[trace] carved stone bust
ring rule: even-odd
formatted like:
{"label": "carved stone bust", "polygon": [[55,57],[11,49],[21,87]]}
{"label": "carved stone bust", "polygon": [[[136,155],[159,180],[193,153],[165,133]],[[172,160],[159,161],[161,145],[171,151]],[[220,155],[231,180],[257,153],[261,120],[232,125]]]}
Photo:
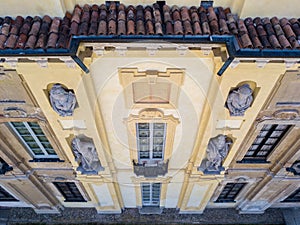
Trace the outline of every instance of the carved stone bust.
{"label": "carved stone bust", "polygon": [[83,174],[98,174],[99,171],[103,171],[104,169],[101,165],[100,161],[98,157],[97,151],[91,138],[89,138],[85,136],[76,136],[72,141],[71,146],[76,159],[79,163],[79,168],[78,166],[77,171],[79,171]]}
{"label": "carved stone bust", "polygon": [[71,91],[67,91],[63,88],[61,84],[54,84],[50,91],[50,100],[52,108],[61,116],[72,116],[76,105],[76,99],[75,95]]}
{"label": "carved stone bust", "polygon": [[204,159],[201,165],[198,169],[198,170],[202,170],[204,172],[214,172],[219,173],[222,169],[222,163],[228,154],[230,147],[232,143],[232,140],[225,135],[220,134],[220,135],[210,139],[206,151],[207,154],[206,159]]}
{"label": "carved stone bust", "polygon": [[243,84],[236,89],[230,92],[227,99],[226,104],[229,110],[231,116],[243,116],[245,112],[251,105],[253,101],[253,91],[250,87],[249,84]]}

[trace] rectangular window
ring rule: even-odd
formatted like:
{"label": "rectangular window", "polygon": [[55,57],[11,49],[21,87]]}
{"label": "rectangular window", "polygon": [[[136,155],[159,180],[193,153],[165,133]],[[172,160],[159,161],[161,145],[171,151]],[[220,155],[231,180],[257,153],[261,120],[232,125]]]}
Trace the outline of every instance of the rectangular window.
{"label": "rectangular window", "polygon": [[281,140],[291,127],[291,125],[273,124],[267,124],[265,125],[264,125],[260,132],[248,150],[246,154],[241,162],[244,163],[252,162],[257,163],[265,163],[268,156],[276,147]]}
{"label": "rectangular window", "polygon": [[53,182],[53,183],[59,191],[64,197],[65,198],[65,202],[86,202],[86,201],[81,194],[79,190],[74,182]]}
{"label": "rectangular window", "polygon": [[300,202],[300,188],[298,188],[298,189],[285,199],[281,202]]}
{"label": "rectangular window", "polygon": [[34,122],[10,122],[8,123],[13,130],[18,136],[19,138],[22,142],[27,148],[33,157],[33,158],[37,159],[46,158],[58,159],[58,157],[46,136],[45,135],[38,123]]}
{"label": "rectangular window", "polygon": [[163,160],[164,154],[165,143],[166,133],[166,123],[137,123],[136,127],[137,135],[137,145],[139,157],[139,162],[141,162],[145,160],[148,161],[158,161]]}
{"label": "rectangular window", "polygon": [[233,202],[239,193],[246,184],[247,183],[227,183],[225,187],[223,189],[217,200],[214,202],[218,203]]}
{"label": "rectangular window", "polygon": [[0,201],[19,201],[15,198],[10,194],[3,188],[0,186]]}
{"label": "rectangular window", "polygon": [[160,199],[161,183],[141,183],[142,195],[142,205],[145,206],[155,206],[159,207],[160,205]]}

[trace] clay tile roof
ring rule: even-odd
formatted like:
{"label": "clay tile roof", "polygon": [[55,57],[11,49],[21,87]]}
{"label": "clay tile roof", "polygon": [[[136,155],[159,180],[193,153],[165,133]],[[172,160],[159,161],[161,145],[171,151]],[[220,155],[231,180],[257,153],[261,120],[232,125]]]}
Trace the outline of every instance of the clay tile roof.
{"label": "clay tile roof", "polygon": [[135,6],[131,5],[117,4],[113,2],[108,5],[90,5],[86,4],[82,6],[76,5],[72,13],[67,12],[63,18],[51,18],[47,15],[40,17],[36,16],[33,18],[29,16],[25,18],[20,16],[13,18],[7,16],[0,19],[0,49],[40,49],[57,48],[68,49],[70,41],[73,36],[79,36],[128,35],[158,35],[162,36],[171,35],[194,35],[196,39],[200,35],[231,35],[235,37],[240,47],[241,48],[268,49],[300,49],[299,41],[300,37],[300,21],[296,18],[261,17],[240,19],[237,15],[232,14],[229,8],[224,9],[221,7],[211,7],[207,8],[194,6],[189,7],[185,6],[182,7],[166,5],[161,6],[156,3],[147,6],[139,5]]}

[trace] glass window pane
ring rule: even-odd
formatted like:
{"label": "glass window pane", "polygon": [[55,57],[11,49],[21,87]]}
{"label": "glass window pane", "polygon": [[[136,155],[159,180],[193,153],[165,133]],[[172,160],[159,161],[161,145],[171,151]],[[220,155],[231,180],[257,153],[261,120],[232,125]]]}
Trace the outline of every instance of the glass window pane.
{"label": "glass window pane", "polygon": [[275,138],[277,137],[280,137],[282,135],[283,131],[273,131],[271,135],[269,136]]}
{"label": "glass window pane", "polygon": [[149,139],[147,138],[139,138],[139,144],[142,145],[149,145]]}
{"label": "glass window pane", "polygon": [[23,128],[16,128],[17,132],[22,136],[27,135],[31,135],[29,131],[27,129]]}
{"label": "glass window pane", "polygon": [[257,149],[259,145],[254,145],[253,143],[252,147],[251,145],[249,150],[256,150]]}
{"label": "glass window pane", "polygon": [[267,131],[271,130],[274,125],[270,124],[267,124],[263,126],[262,130]]}
{"label": "glass window pane", "polygon": [[10,125],[17,134],[23,143],[34,156],[40,156],[37,158],[42,158],[41,156],[46,157],[51,154],[51,158],[57,158],[57,156],[46,136],[45,136],[38,123],[32,122],[13,122],[8,124],[10,124]]}
{"label": "glass window pane", "polygon": [[36,140],[31,136],[30,136],[24,135],[26,136],[22,136],[23,140],[26,142],[33,142]]}
{"label": "glass window pane", "polygon": [[263,145],[261,148],[261,150],[271,150],[272,149],[272,145]]}
{"label": "glass window pane", "polygon": [[150,131],[148,130],[139,130],[138,134],[140,138],[141,137],[149,137],[150,135]]}
{"label": "glass window pane", "polygon": [[165,124],[163,123],[154,123],[154,129],[164,129]]}
{"label": "glass window pane", "polygon": [[154,137],[163,137],[164,135],[164,130],[155,130],[154,133]]}
{"label": "glass window pane", "polygon": [[272,144],[272,145],[276,143],[277,139],[275,138],[268,138],[265,143],[268,144]]}
{"label": "glass window pane", "polygon": [[149,129],[149,123],[138,123],[138,129]]}
{"label": "glass window pane", "polygon": [[37,135],[43,135],[44,134],[42,130],[39,128],[32,128],[32,131]]}
{"label": "glass window pane", "polygon": [[268,131],[261,131],[259,135],[261,137],[265,137],[268,133]]}
{"label": "glass window pane", "polygon": [[254,142],[254,144],[260,144],[263,140],[263,138],[256,138]]}
{"label": "glass window pane", "polygon": [[276,129],[275,130],[279,131],[283,131],[287,129],[289,125],[277,125]]}

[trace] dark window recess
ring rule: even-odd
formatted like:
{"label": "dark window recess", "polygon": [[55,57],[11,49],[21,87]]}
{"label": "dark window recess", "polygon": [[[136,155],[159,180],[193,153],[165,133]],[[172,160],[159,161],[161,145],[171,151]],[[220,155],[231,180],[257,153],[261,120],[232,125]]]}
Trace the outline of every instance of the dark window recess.
{"label": "dark window recess", "polygon": [[156,1],[156,2],[159,6],[162,11],[164,5],[166,5],[166,1]]}
{"label": "dark window recess", "polygon": [[64,197],[65,198],[65,202],[86,202],[86,201],[81,194],[76,185],[74,182],[53,182],[53,183],[60,192]]}
{"label": "dark window recess", "polygon": [[235,199],[239,193],[246,184],[247,183],[227,183],[225,187],[223,189],[217,200],[214,202],[218,203],[233,202],[235,202]]}
{"label": "dark window recess", "polygon": [[13,169],[13,167],[9,166],[1,157],[0,159],[0,175],[3,174],[4,174],[9,171],[12,171]]}
{"label": "dark window recess", "polygon": [[281,202],[300,202],[300,188],[298,188],[298,189],[285,199]]}
{"label": "dark window recess", "polygon": [[108,9],[110,7],[111,3],[115,3],[117,7],[120,5],[120,1],[105,1],[105,3]]}
{"label": "dark window recess", "polygon": [[19,201],[16,199],[4,189],[0,186],[0,201]]}
{"label": "dark window recess", "polygon": [[266,160],[269,154],[275,149],[279,142],[280,142],[291,127],[291,125],[275,124],[265,124],[251,146],[250,147],[244,157],[242,161],[238,162],[241,163],[264,163],[268,162]]}
{"label": "dark window recess", "polygon": [[202,6],[206,9],[210,7],[213,7],[213,1],[201,1],[200,7],[201,6]]}

